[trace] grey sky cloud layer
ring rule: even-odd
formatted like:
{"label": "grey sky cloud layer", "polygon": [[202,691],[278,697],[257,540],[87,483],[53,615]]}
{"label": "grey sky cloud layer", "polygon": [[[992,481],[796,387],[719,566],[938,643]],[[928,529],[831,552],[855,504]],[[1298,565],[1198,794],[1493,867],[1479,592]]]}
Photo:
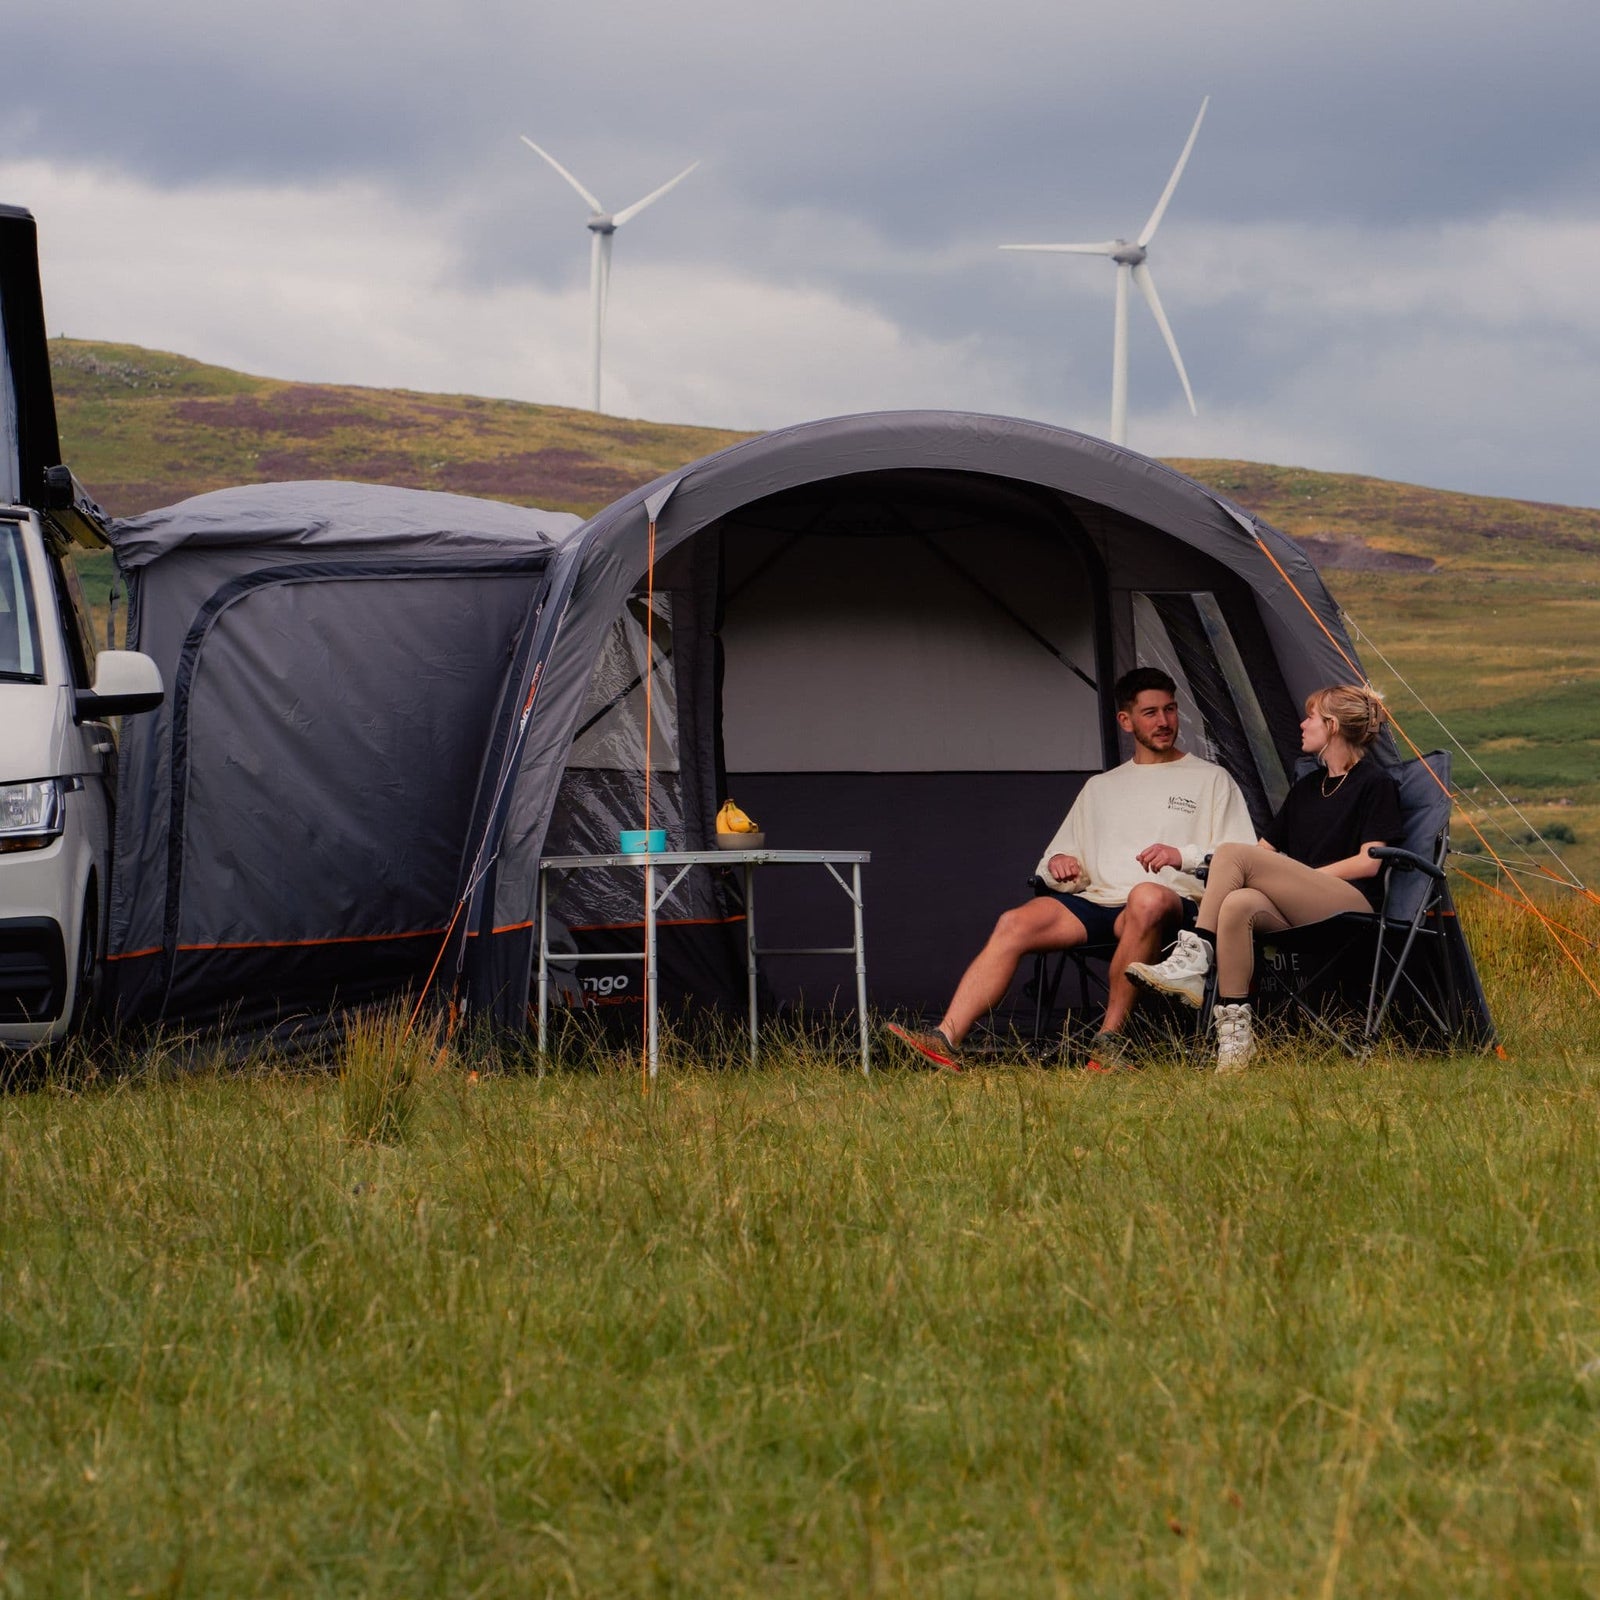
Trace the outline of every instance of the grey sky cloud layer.
{"label": "grey sky cloud layer", "polygon": [[553,6],[356,0],[233,8],[189,0],[12,0],[4,26],[11,79],[0,117],[0,198],[34,207],[44,234],[51,326],[87,336],[124,338],[287,376],[474,390],[575,404],[584,393],[584,207],[515,137],[539,139],[613,207],[630,203],[697,157],[703,168],[619,235],[607,343],[607,409],[746,427],[887,404],[971,404],[1104,431],[1109,384],[1112,272],[1104,261],[1001,256],[1001,241],[1132,236],[1155,201],[1204,93],[1212,109],[1150,262],[1195,384],[1201,417],[1191,420],[1149,317],[1134,309],[1130,442],[1155,453],[1226,454],[1372,472],[1489,492],[1600,504],[1592,419],[1600,381],[1600,125],[1592,90],[1600,7],[1578,0],[1466,8],[1440,0],[1176,3],[813,3],[787,8],[706,0]]}

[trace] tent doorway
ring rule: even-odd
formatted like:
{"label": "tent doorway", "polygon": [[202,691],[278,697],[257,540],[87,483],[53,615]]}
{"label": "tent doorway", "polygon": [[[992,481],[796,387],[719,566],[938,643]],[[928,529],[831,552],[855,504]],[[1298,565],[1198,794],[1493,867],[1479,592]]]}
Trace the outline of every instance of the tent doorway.
{"label": "tent doorway", "polygon": [[[771,844],[872,850],[866,905],[871,992],[879,1008],[920,1009],[949,988],[998,913],[1021,898],[1038,854],[1087,776],[1117,761],[1107,584],[1097,553],[1058,503],[1005,480],[959,473],[898,472],[824,480],[744,506],[705,532],[720,545],[718,767],[723,790],[760,821]],[[803,873],[768,872],[762,882],[764,925],[783,928],[783,944],[838,944],[849,909]],[[849,981],[836,962],[781,957],[767,963],[768,981],[780,1002],[848,1005]]]}

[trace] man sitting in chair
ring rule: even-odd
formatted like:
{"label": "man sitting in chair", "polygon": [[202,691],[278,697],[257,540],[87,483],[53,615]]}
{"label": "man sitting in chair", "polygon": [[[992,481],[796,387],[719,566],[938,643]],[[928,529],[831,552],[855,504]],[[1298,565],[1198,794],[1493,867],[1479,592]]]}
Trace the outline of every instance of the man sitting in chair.
{"label": "man sitting in chair", "polygon": [[1105,1017],[1090,1046],[1090,1067],[1103,1070],[1127,1064],[1122,1030],[1138,992],[1124,975],[1129,962],[1148,962],[1184,926],[1192,926],[1204,885],[1192,874],[1224,842],[1255,843],[1255,835],[1243,794],[1225,770],[1177,747],[1179,716],[1173,680],[1161,670],[1143,666],[1126,673],[1115,685],[1118,725],[1136,741],[1132,760],[1087,781],[1035,871],[1048,891],[1002,914],[983,949],[969,966],[936,1030],[918,1033],[890,1023],[889,1033],[932,1065],[959,1071],[960,1046],[977,1019],[1002,999],[1025,955],[1113,942]]}

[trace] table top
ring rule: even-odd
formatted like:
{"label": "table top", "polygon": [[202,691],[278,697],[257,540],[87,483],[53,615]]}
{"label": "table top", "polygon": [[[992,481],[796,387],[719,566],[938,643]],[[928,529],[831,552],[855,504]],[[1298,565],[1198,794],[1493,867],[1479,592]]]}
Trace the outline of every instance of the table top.
{"label": "table top", "polygon": [[796,864],[867,864],[871,858],[868,851],[786,850],[761,848],[752,850],[716,849],[705,851],[666,851],[654,853],[541,857],[539,869],[571,869],[660,866]]}

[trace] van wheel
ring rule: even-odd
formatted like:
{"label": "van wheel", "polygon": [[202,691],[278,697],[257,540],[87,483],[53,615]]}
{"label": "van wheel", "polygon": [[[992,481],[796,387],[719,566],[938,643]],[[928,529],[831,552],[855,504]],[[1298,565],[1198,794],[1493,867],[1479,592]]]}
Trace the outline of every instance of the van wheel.
{"label": "van wheel", "polygon": [[70,1037],[76,1037],[82,1030],[91,1013],[96,996],[98,972],[98,911],[97,892],[92,882],[85,898],[78,948],[73,1005],[68,1033]]}

